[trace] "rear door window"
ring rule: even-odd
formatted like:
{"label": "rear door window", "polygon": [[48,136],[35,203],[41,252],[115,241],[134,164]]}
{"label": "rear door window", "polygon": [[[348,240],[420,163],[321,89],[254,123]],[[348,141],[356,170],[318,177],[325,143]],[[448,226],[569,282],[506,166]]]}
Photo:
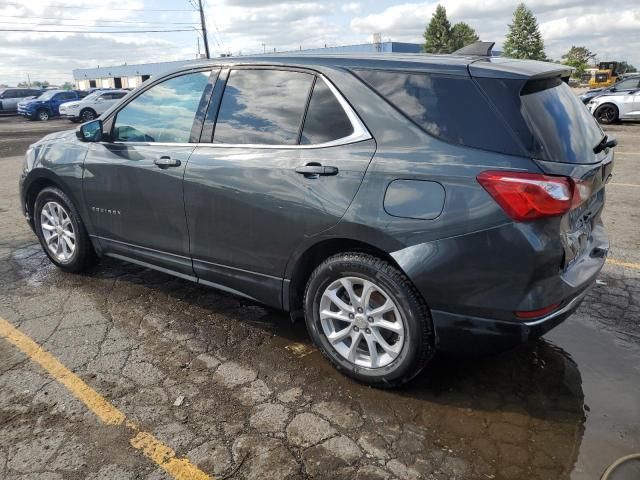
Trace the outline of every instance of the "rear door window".
{"label": "rear door window", "polygon": [[470,78],[421,73],[406,73],[397,71],[358,70],[354,72],[383,97],[429,134],[451,143],[481,149],[512,154],[523,154],[522,149],[508,131],[508,127]]}
{"label": "rear door window", "polygon": [[234,144],[252,144],[293,145],[297,144],[302,120],[307,103],[314,76],[303,72],[260,69],[238,69],[230,72],[224,92],[214,131],[213,143]]}
{"label": "rear door window", "polygon": [[315,84],[305,119],[300,144],[319,144],[329,142],[347,137],[352,134],[354,130],[349,118],[340,103],[327,84],[323,79],[318,78]]}

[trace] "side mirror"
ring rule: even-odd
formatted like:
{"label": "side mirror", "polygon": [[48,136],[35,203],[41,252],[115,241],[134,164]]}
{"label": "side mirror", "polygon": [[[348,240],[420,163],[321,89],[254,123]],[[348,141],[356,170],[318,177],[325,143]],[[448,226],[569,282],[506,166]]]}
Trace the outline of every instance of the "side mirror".
{"label": "side mirror", "polygon": [[103,125],[102,120],[98,119],[82,124],[76,131],[76,135],[78,139],[84,142],[98,142],[102,140],[103,134]]}
{"label": "side mirror", "polygon": [[105,100],[103,99],[105,98],[101,97],[97,99],[96,98],[96,103],[101,103]]}

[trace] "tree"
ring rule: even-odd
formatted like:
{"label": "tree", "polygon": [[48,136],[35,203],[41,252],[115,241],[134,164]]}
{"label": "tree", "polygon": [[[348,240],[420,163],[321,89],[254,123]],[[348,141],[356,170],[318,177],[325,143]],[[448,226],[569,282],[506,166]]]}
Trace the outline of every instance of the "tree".
{"label": "tree", "polygon": [[573,75],[576,78],[580,78],[587,68],[589,60],[593,58],[596,54],[590,51],[585,46],[572,46],[570,50],[561,57],[566,61],[564,63],[575,68]]}
{"label": "tree", "polygon": [[465,46],[475,42],[479,39],[474,29],[465,22],[456,23],[452,27],[447,17],[446,8],[438,4],[430,22],[426,28],[424,33],[425,43],[422,49],[428,53],[451,53]]}
{"label": "tree", "polygon": [[75,86],[71,83],[67,81],[59,88],[61,88],[65,90],[72,90],[74,87]]}
{"label": "tree", "polygon": [[474,29],[465,22],[459,22],[452,27],[450,37],[450,51],[454,52],[459,49],[471,44],[479,40],[479,38]]}
{"label": "tree", "polygon": [[446,9],[442,6],[438,4],[429,24],[424,33],[425,43],[423,48],[426,53],[450,53],[451,44],[450,46],[451,26],[446,14]]}
{"label": "tree", "polygon": [[538,27],[537,21],[531,10],[527,8],[525,4],[522,3],[517,6],[513,16],[513,23],[509,24],[509,28],[504,45],[504,55],[511,58],[541,60],[546,60],[546,55],[544,51],[544,42]]}
{"label": "tree", "polygon": [[630,64],[625,61],[621,61],[623,62],[620,62],[620,69],[626,73],[632,73],[637,72],[637,68]]}

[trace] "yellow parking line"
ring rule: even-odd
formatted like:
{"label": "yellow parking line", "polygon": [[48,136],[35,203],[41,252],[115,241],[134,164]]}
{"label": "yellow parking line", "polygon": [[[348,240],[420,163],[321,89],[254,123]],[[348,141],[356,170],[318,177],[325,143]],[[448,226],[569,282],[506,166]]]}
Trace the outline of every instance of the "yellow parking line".
{"label": "yellow parking line", "polygon": [[134,423],[126,420],[125,415],[112,404],[67,368],[51,354],[4,319],[0,317],[0,336],[3,337],[45,370],[57,381],[66,387],[77,399],[81,401],[105,424],[120,426],[133,430],[136,434],[130,441],[131,446],[139,450],[177,480],[211,480],[210,476],[200,470],[185,458],[177,458],[174,450],[163,444],[151,434],[143,431],[138,431],[138,426]]}
{"label": "yellow parking line", "polygon": [[611,258],[607,258],[606,262],[613,265],[640,270],[640,264],[636,263],[628,262],[626,262]]}
{"label": "yellow parking line", "polygon": [[612,182],[607,185],[617,186],[634,187],[640,187],[640,185],[634,184],[620,183]]}

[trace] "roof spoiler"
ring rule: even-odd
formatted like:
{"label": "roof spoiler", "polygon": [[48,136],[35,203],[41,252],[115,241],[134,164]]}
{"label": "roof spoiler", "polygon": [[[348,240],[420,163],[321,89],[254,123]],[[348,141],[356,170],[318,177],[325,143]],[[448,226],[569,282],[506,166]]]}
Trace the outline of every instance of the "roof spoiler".
{"label": "roof spoiler", "polygon": [[489,42],[477,41],[474,43],[466,46],[453,52],[454,55],[464,55],[481,56],[485,56],[492,57],[492,49],[496,42]]}

